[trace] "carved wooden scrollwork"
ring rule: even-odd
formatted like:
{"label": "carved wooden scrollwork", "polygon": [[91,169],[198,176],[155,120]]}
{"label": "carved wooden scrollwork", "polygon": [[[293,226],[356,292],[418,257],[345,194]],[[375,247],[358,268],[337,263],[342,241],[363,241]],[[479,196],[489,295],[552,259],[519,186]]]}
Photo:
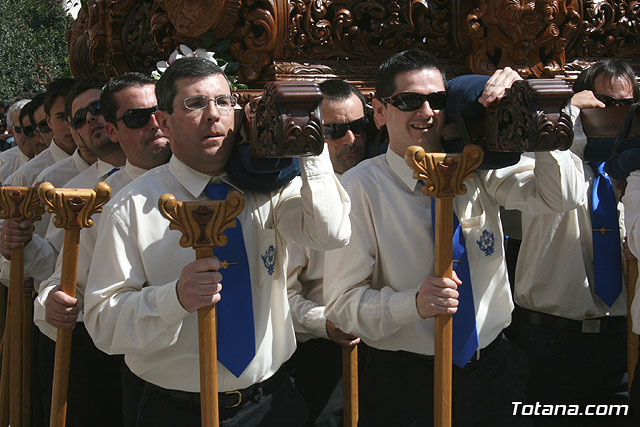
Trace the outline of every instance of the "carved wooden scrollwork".
{"label": "carved wooden scrollwork", "polygon": [[516,0],[477,0],[475,9],[466,17],[466,31],[472,42],[472,48],[467,58],[468,68],[475,73],[487,73],[506,66],[516,67],[522,75],[549,76],[561,73],[566,60],[565,53],[566,46],[576,38],[580,24],[579,2],[575,0],[544,0],[535,2]]}
{"label": "carved wooden scrollwork", "polygon": [[569,107],[569,101],[573,92],[565,82],[553,79],[541,79],[539,80],[526,80],[514,82],[512,87],[498,105],[487,112],[486,141],[486,146],[488,150],[518,152],[547,151],[557,149],[565,150],[569,148],[573,140],[573,129]]}
{"label": "carved wooden scrollwork", "polygon": [[322,95],[317,84],[310,82],[293,82],[275,82],[267,84],[263,96],[250,104],[249,123],[249,138],[252,150],[258,157],[284,157],[304,155],[319,155],[322,151],[324,144],[320,106]]}
{"label": "carved wooden scrollwork", "polygon": [[0,187],[0,218],[13,220],[19,222],[26,219],[32,222],[40,220],[45,208],[38,197],[36,189],[24,187]]}
{"label": "carved wooden scrollwork", "polygon": [[571,50],[572,54],[576,56],[599,57],[605,56],[630,58],[637,57],[640,50],[640,2],[633,0],[588,0],[583,2],[584,7],[582,36]]}
{"label": "carved wooden scrollwork", "polygon": [[227,237],[224,232],[228,228],[236,226],[236,217],[243,211],[245,204],[244,196],[239,191],[230,191],[225,200],[191,201],[177,201],[174,195],[169,193],[162,195],[158,202],[158,206],[162,215],[170,221],[169,229],[181,231],[182,235],[179,242],[182,247],[217,247],[226,245]]}
{"label": "carved wooden scrollwork", "polygon": [[483,149],[476,145],[471,144],[464,147],[463,153],[426,153],[422,147],[416,146],[409,147],[405,154],[405,161],[414,171],[414,178],[424,180],[421,190],[424,195],[432,197],[449,198],[466,193],[466,187],[463,182],[473,176],[476,169],[482,162],[484,155]]}
{"label": "carved wooden scrollwork", "polygon": [[111,194],[111,189],[107,183],[99,182],[93,190],[87,189],[60,188],[56,189],[51,183],[45,182],[39,185],[37,189],[38,193],[48,212],[55,214],[52,222],[56,227],[68,229],[75,228],[75,229],[91,227],[94,222],[91,218],[93,214],[102,212],[102,206],[109,201]]}

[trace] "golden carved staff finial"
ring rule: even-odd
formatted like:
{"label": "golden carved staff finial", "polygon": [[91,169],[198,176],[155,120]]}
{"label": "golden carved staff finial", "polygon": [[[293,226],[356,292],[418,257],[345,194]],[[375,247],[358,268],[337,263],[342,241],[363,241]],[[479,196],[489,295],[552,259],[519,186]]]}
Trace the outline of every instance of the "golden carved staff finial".
{"label": "golden carved staff finial", "polygon": [[[9,321],[5,327],[5,351],[8,347],[8,351],[3,354],[9,354],[9,370],[3,369],[0,383],[10,386],[11,392],[9,397],[8,390],[1,390],[0,397],[3,420],[10,417],[11,425],[20,426],[29,422],[30,403],[28,397],[30,394],[30,384],[25,383],[23,376],[24,371],[25,359],[32,360],[28,348],[23,354],[24,342],[31,339],[26,333],[29,329],[31,322],[23,322],[25,312],[29,313],[28,306],[24,306],[23,290],[24,276],[24,247],[11,249],[10,285],[9,290],[8,305],[10,312],[8,317]],[[0,187],[0,218],[20,222],[27,220],[34,222],[41,219],[44,209],[34,189],[25,187]],[[8,404],[10,409],[6,411]]]}
{"label": "golden carved staff finial", "polygon": [[[422,147],[414,146],[408,148],[405,154],[405,161],[414,171],[414,178],[424,180],[421,190],[425,195],[435,198],[435,277],[452,278],[453,264],[453,197],[466,193],[466,187],[463,182],[474,175],[474,171],[482,162],[484,153],[480,147],[475,145],[466,145],[462,153],[426,153]],[[452,322],[451,315],[437,315],[435,319],[435,347],[434,368],[435,372],[434,391],[434,425],[441,427],[451,427],[452,375]]]}
{"label": "golden carved staff finial", "polygon": [[[92,226],[94,222],[91,216],[102,211],[102,207],[111,197],[111,188],[104,182],[98,183],[94,189],[78,189],[66,188],[56,189],[51,183],[45,182],[38,186],[38,193],[48,212],[54,214],[53,223],[56,227],[65,229],[62,259],[62,271],[60,285],[60,289],[71,297],[75,297],[80,229]],[[65,426],[67,403],[68,381],[72,334],[72,329],[58,329],[57,333],[52,396],[50,422],[51,427],[61,427]]]}
{"label": "golden carved staff finial", "polygon": [[[225,200],[177,201],[173,194],[164,194],[159,200],[158,204],[161,214],[170,221],[169,229],[181,231],[180,246],[185,247],[193,247],[196,252],[196,259],[212,257],[212,248],[227,245],[227,237],[223,232],[228,228],[236,226],[236,217],[244,210],[245,202],[243,195],[237,191],[230,191]],[[198,309],[199,358],[200,363],[201,409],[202,427],[217,427],[219,422],[217,383],[217,355],[215,305]]]}

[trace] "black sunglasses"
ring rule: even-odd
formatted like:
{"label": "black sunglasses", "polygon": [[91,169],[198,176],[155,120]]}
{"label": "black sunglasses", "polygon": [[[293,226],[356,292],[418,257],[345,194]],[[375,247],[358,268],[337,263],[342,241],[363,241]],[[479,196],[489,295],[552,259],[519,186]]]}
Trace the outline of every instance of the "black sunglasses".
{"label": "black sunglasses", "polygon": [[381,98],[382,101],[390,104],[402,111],[413,111],[421,108],[426,100],[429,104],[431,109],[436,110],[440,110],[446,108],[447,95],[446,91],[440,91],[427,94],[416,93],[412,92],[403,92],[389,97]]}
{"label": "black sunglasses", "polygon": [[76,111],[75,115],[73,117],[70,122],[71,127],[75,129],[79,129],[86,124],[86,117],[88,112],[95,116],[102,115],[100,101],[96,100],[91,103],[87,106]]}
{"label": "black sunglasses", "polygon": [[27,138],[31,138],[33,137],[35,133],[35,129],[33,126],[29,125],[30,126],[23,126],[22,128],[22,132]]}
{"label": "black sunglasses", "polygon": [[23,133],[23,129],[22,126],[13,126],[13,128],[14,132],[18,134],[22,134]]}
{"label": "black sunglasses", "polygon": [[51,128],[48,125],[46,119],[44,119],[38,123],[37,124],[35,128],[39,133],[47,133],[51,132]]}
{"label": "black sunglasses", "polygon": [[157,106],[146,108],[129,109],[125,111],[121,117],[115,119],[115,122],[122,120],[126,127],[132,129],[136,129],[144,127],[149,121],[151,116],[157,110]]}
{"label": "black sunglasses", "polygon": [[615,106],[628,106],[634,103],[634,98],[616,98],[606,95],[600,94],[595,95],[597,99],[604,103],[606,107]]}
{"label": "black sunglasses", "polygon": [[355,135],[359,135],[365,132],[367,127],[368,121],[365,116],[351,122],[345,123],[327,124],[323,124],[324,136],[327,139],[335,139],[342,138],[346,134],[348,130],[351,130]]}

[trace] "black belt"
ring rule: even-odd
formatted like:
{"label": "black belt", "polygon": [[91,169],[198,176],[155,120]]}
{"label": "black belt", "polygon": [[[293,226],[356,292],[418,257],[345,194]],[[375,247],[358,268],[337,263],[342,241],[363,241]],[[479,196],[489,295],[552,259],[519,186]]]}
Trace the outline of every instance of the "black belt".
{"label": "black belt", "polygon": [[[494,350],[499,344],[503,338],[503,334],[501,332],[492,342],[485,347],[476,351],[470,359],[468,363],[474,362],[477,360],[481,359],[482,356],[487,354]],[[404,356],[412,358],[417,358],[422,360],[426,360],[433,361],[435,356],[431,355],[427,355],[404,351],[397,351],[398,354]],[[377,351],[384,351],[382,350],[374,349]]]}
{"label": "black belt", "polygon": [[520,317],[522,321],[531,325],[561,330],[567,330],[576,331],[584,333],[599,333],[608,331],[614,329],[623,328],[626,324],[626,320],[624,316],[613,316],[594,318],[593,319],[577,320],[569,319],[549,314],[521,308]]}
{"label": "black belt", "polygon": [[[284,368],[280,368],[273,376],[259,383],[254,384],[244,389],[222,392],[218,392],[218,405],[220,409],[236,408],[249,401],[261,390],[265,394],[270,394],[278,383],[278,382],[284,378]],[[200,393],[168,389],[163,388],[148,382],[144,383],[153,390],[164,394],[174,399],[200,404]]]}

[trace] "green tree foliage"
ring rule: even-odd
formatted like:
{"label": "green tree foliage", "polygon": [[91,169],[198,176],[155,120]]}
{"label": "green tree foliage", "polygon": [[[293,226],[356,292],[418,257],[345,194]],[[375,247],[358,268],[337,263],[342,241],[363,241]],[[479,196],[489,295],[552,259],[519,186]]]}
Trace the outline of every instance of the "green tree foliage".
{"label": "green tree foliage", "polygon": [[61,0],[0,0],[0,100],[12,100],[20,93],[42,91],[46,83],[57,77],[70,76],[68,61],[67,32],[74,20],[64,12]]}

